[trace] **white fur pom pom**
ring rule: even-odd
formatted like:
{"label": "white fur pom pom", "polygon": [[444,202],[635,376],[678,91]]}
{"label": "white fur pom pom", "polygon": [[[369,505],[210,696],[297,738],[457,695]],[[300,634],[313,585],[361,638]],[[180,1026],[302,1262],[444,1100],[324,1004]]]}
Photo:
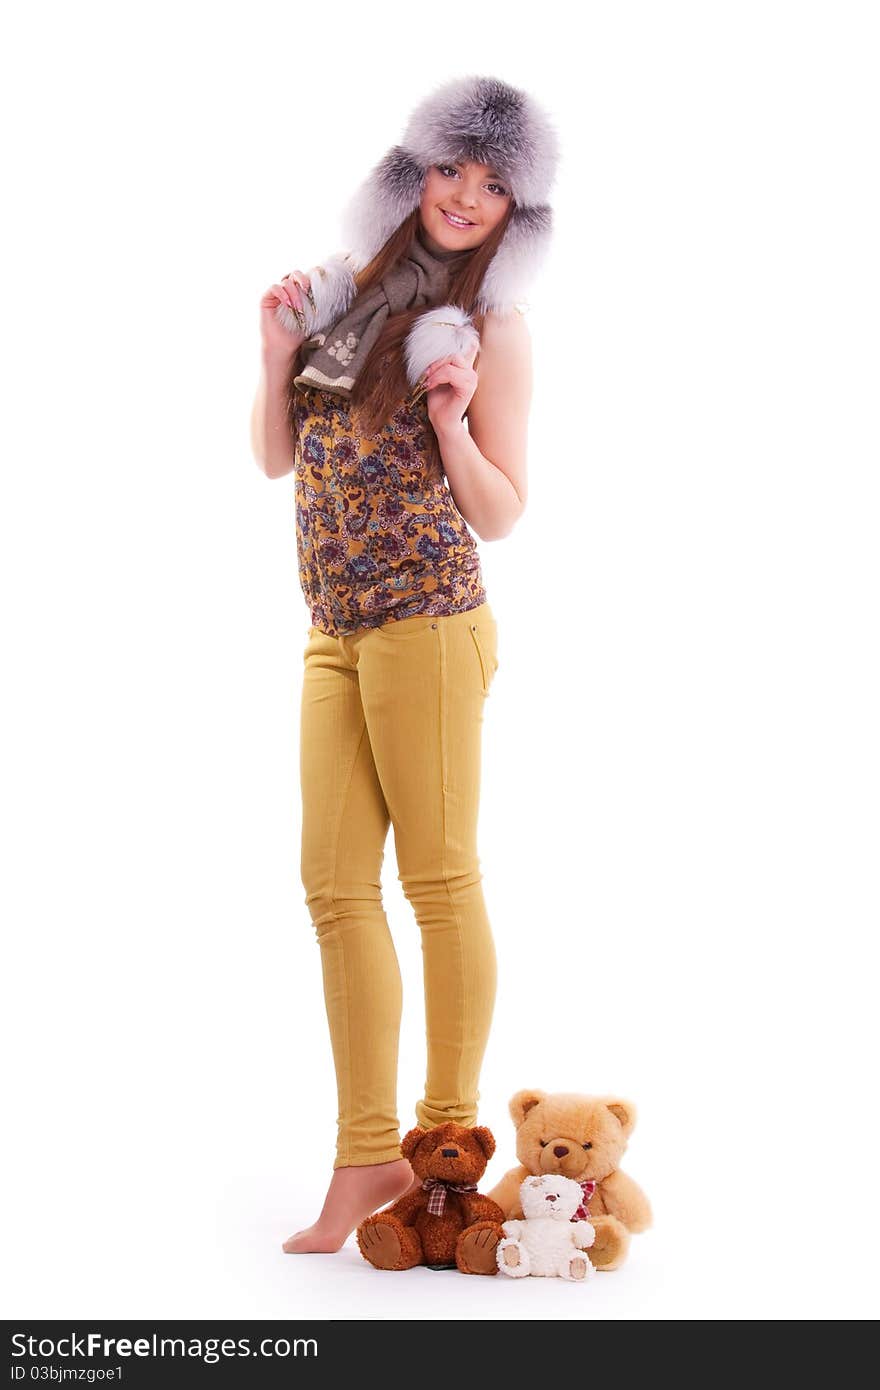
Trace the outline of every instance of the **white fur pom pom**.
{"label": "white fur pom pom", "polygon": [[313,311],[307,296],[303,294],[303,306],[307,333],[311,336],[332,327],[347,311],[355,297],[354,262],[348,254],[338,253],[309,271],[310,288],[315,307]]}
{"label": "white fur pom pom", "polygon": [[469,356],[479,349],[480,341],[479,335],[468,313],[457,306],[446,304],[431,309],[419,316],[408,333],[404,347],[407,377],[410,385],[414,388],[430,364],[441,357],[457,354]]}
{"label": "white fur pom pom", "polygon": [[300,338],[304,330],[307,339],[333,326],[347,311],[356,296],[354,260],[349,253],[336,253],[324,262],[311,268],[308,272],[309,290],[299,287],[302,306],[303,326],[287,305],[280,302],[276,307],[276,316],[288,332]]}
{"label": "white fur pom pom", "polygon": [[302,330],[295,316],[289,307],[285,304],[279,301],[275,310],[275,317],[292,336],[298,339],[302,337]]}

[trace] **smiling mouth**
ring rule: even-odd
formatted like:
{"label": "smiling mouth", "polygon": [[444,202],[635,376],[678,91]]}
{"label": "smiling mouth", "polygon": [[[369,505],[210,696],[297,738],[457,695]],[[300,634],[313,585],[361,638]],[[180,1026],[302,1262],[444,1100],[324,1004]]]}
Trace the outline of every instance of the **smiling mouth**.
{"label": "smiling mouth", "polygon": [[454,226],[461,227],[473,226],[475,223],[465,220],[456,220],[454,215],[449,214],[443,209],[439,209],[449,224]]}

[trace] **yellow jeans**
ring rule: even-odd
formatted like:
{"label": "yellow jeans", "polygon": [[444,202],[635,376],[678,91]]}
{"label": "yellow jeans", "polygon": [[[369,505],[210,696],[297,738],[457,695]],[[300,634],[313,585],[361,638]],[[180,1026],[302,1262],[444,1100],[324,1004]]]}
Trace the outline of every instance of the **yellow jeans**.
{"label": "yellow jeans", "polygon": [[416,1122],[427,1129],[450,1120],[469,1127],[476,1123],[479,1075],[489,1032],[496,990],[496,955],[483,895],[477,840],[484,703],[498,665],[496,621],[488,602],[448,617],[415,615],[337,638],[310,627],[304,655],[300,740],[302,807],[301,876],[321,955],[323,986],[338,1088],[338,1135],[334,1167],[382,1163],[401,1157],[397,1097],[397,1066],[402,993],[399,965],[382,902],[381,871],[389,823],[393,825],[399,879],[421,930],[427,1051],[425,1095],[415,1106]]}

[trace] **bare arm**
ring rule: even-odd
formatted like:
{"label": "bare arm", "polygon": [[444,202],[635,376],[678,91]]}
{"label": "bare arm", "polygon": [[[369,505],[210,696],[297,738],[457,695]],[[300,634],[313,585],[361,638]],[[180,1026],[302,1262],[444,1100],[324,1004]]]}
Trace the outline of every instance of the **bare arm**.
{"label": "bare arm", "polygon": [[503,316],[487,314],[482,331],[477,387],[465,413],[467,421],[437,435],[449,486],[459,511],[482,539],[489,541],[507,536],[525,508],[527,497],[527,460],[528,420],[532,391],[531,340],[524,316],[517,311]]}
{"label": "bare arm", "polygon": [[294,465],[294,442],[287,410],[286,384],[294,354],[289,351],[263,348],[261,374],[251,416],[251,446],[256,462],[269,479],[278,478],[292,472]]}
{"label": "bare arm", "polygon": [[268,478],[278,478],[291,472],[294,467],[294,440],[288,415],[287,382],[296,352],[304,340],[302,305],[303,286],[310,292],[310,277],[299,271],[293,271],[269,288],[260,300],[261,374],[251,416],[251,446],[256,461]]}

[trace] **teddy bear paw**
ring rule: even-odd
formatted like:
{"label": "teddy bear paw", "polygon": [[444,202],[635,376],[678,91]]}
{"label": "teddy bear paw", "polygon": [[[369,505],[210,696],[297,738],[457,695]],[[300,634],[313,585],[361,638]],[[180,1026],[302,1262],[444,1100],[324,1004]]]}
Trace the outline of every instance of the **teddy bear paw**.
{"label": "teddy bear paw", "polygon": [[579,1252],[573,1252],[565,1267],[560,1270],[560,1274],[564,1278],[572,1281],[583,1282],[592,1276],[595,1272],[594,1268],[586,1255]]}
{"label": "teddy bear paw", "polygon": [[596,1235],[590,1251],[591,1262],[596,1269],[608,1271],[618,1268],[624,1261],[629,1247],[629,1233],[622,1223],[612,1216],[596,1217],[594,1223]]}
{"label": "teddy bear paw", "polygon": [[485,1221],[476,1223],[460,1234],[456,1247],[456,1265],[461,1272],[474,1274],[493,1275],[497,1273],[496,1252],[501,1235],[500,1227],[495,1223]]}
{"label": "teddy bear paw", "polygon": [[498,1267],[501,1272],[511,1277],[524,1277],[529,1274],[530,1266],[528,1251],[520,1242],[513,1238],[505,1238],[498,1243],[496,1258]]}
{"label": "teddy bear paw", "polygon": [[394,1220],[372,1217],[361,1223],[357,1230],[357,1242],[362,1256],[377,1269],[400,1270],[411,1268],[421,1260],[421,1249],[416,1232],[403,1227]]}

